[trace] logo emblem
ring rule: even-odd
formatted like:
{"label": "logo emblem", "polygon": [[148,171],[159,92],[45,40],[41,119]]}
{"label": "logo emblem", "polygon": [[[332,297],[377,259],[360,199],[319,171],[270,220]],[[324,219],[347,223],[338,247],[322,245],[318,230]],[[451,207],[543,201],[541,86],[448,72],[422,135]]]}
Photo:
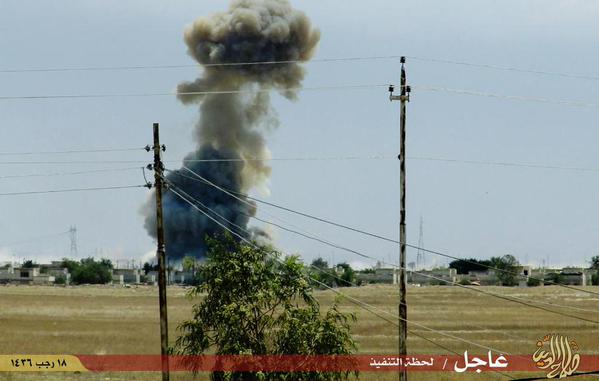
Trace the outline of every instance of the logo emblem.
{"label": "logo emblem", "polygon": [[563,378],[572,375],[578,368],[580,364],[580,359],[579,348],[576,342],[566,336],[558,334],[549,334],[538,340],[536,344],[537,348],[532,358],[538,369],[545,370],[550,370],[547,374],[547,378]]}

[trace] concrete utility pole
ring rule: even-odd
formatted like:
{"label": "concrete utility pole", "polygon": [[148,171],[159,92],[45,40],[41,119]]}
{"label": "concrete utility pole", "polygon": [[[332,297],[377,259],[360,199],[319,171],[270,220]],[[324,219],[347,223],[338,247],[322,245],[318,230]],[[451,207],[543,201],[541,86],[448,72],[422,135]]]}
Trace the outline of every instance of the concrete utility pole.
{"label": "concrete utility pole", "polygon": [[157,239],[157,257],[159,268],[159,275],[158,279],[159,291],[160,321],[161,347],[162,377],[162,381],[169,381],[168,341],[167,295],[166,294],[166,257],[164,235],[162,200],[163,182],[163,171],[164,167],[161,158],[161,151],[165,151],[166,147],[159,142],[159,123],[153,123],[153,141],[154,163],[153,167],[155,176],[156,217]]}
{"label": "concrete utility pole", "polygon": [[[407,315],[406,292],[406,170],[405,161],[406,155],[405,151],[406,131],[406,104],[409,100],[410,87],[407,85],[405,67],[405,57],[401,57],[401,76],[400,81],[401,91],[399,96],[393,95],[394,87],[390,85],[389,89],[391,101],[400,100],[400,153],[399,157],[400,163],[400,224],[399,228],[400,238],[399,269],[399,277],[398,281],[400,297],[398,311],[399,309],[399,355],[403,357],[407,356]],[[399,371],[399,381],[407,381],[407,373],[405,367],[401,367]]]}

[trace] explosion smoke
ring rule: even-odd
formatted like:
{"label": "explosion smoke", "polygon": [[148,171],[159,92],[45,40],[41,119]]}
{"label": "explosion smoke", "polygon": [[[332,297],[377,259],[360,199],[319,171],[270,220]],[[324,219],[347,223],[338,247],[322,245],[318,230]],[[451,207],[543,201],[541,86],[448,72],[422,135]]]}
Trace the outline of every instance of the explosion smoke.
{"label": "explosion smoke", "polygon": [[[303,12],[293,9],[287,0],[234,0],[227,12],[217,13],[208,18],[199,18],[184,34],[189,54],[204,68],[201,77],[192,82],[181,83],[178,87],[178,99],[185,104],[199,104],[200,118],[195,127],[194,136],[199,148],[185,158],[184,165],[213,183],[236,192],[245,193],[254,187],[264,186],[272,170],[266,162],[271,157],[262,133],[277,127],[278,121],[270,102],[269,90],[276,90],[289,99],[294,100],[304,77],[304,69],[298,63],[290,62],[276,64],[232,65],[237,63],[287,61],[307,61],[313,54],[320,37],[319,31],[312,28],[310,21]],[[205,236],[223,232],[222,228],[170,192],[166,192],[163,201],[166,244],[169,258],[180,259],[187,255],[202,257],[205,251]],[[192,179],[192,174],[183,170],[167,174],[168,180],[224,217],[243,228],[247,228],[249,217],[255,215],[256,209],[208,185]],[[156,235],[155,202],[153,196],[144,207],[145,227],[152,237]],[[247,233],[221,220],[233,231],[247,237]],[[238,161],[194,161],[192,160],[241,159]],[[189,94],[193,93],[239,91],[235,93]]]}

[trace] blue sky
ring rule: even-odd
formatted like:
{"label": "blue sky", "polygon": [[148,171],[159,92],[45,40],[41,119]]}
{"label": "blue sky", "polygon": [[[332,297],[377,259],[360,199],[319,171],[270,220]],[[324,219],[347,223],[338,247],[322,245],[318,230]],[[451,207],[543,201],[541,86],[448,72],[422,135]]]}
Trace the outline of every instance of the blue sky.
{"label": "blue sky", "polygon": [[[503,1],[324,1],[293,1],[294,6],[306,12],[322,35],[316,58],[404,55],[599,76],[598,2],[575,0]],[[580,263],[599,253],[598,172],[491,166],[410,159],[408,163],[408,243],[417,244],[420,215],[424,220],[424,246],[458,256],[486,257],[511,253],[524,262],[557,264]],[[599,81],[445,64],[408,58],[408,78],[414,89],[408,109],[408,156],[599,168],[596,152],[598,108],[511,100],[426,91],[423,87],[431,86],[599,104]],[[0,69],[66,67],[193,64],[182,41],[183,29],[198,17],[227,8],[227,1],[63,1],[3,0],[0,7]],[[92,99],[0,100],[1,129],[0,152],[101,148],[140,147],[150,143],[152,122],[161,122],[163,142],[169,147],[164,157],[176,168],[185,154],[193,149],[192,128],[199,115],[195,107],[181,105],[174,96]],[[0,197],[0,259],[63,257],[71,248],[66,235],[24,244],[9,244],[66,231],[70,225],[77,225],[80,255],[103,255],[113,259],[140,258],[154,249],[138,210],[148,195],[145,189],[29,196]],[[398,103],[389,103],[386,87],[357,90],[303,91],[295,103],[274,95],[273,101],[282,125],[267,135],[273,157],[373,156],[396,157],[398,149]],[[255,193],[270,201],[394,238],[398,236],[398,161],[392,159],[274,162],[268,194]],[[173,91],[178,83],[198,77],[197,67],[119,71],[0,73],[0,95],[155,93]],[[307,64],[306,87],[397,83],[400,67],[397,58],[346,62],[315,62]],[[64,188],[143,184],[140,169],[72,176],[0,179],[0,193]],[[274,215],[330,240],[387,261],[396,261],[398,247],[270,209],[260,208],[259,215],[267,219]],[[308,260],[318,257],[370,264],[359,258],[275,229],[273,233],[277,244],[288,253],[299,253]],[[129,167],[137,164],[79,164],[0,165],[1,176]],[[0,161],[152,160],[143,150],[136,152],[41,156],[1,156]],[[428,265],[445,261],[427,254]]]}

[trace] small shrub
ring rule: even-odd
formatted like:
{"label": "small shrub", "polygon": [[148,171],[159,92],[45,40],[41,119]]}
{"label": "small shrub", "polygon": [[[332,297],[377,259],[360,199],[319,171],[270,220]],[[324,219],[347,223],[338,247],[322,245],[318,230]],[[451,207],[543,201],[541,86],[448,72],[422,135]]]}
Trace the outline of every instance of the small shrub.
{"label": "small shrub", "polygon": [[54,283],[58,285],[62,285],[66,284],[66,276],[62,275],[58,275],[60,276],[56,276],[55,279]]}

